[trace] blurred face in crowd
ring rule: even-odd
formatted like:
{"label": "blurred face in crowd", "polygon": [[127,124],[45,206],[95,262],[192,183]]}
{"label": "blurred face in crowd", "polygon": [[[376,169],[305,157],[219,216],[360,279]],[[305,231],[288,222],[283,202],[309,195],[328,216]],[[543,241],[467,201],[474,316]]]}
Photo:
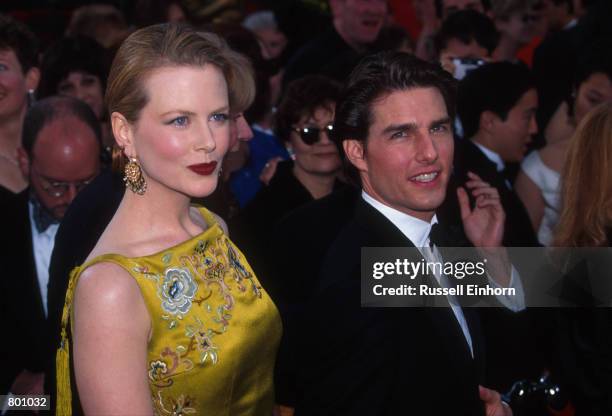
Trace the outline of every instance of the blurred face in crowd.
{"label": "blurred face in crowd", "polygon": [[128,158],[138,158],[149,190],[153,192],[168,190],[195,197],[207,196],[215,190],[223,159],[230,146],[230,119],[227,83],[221,70],[214,65],[209,64],[202,67],[186,66],[161,67],[146,77],[144,84],[148,101],[141,111],[139,119],[133,124],[129,124],[118,112],[111,114],[114,135]]}
{"label": "blurred face in crowd", "polygon": [[[325,108],[329,106],[322,106],[316,109],[312,115],[306,115],[300,118],[299,122],[293,126],[294,131],[290,132],[289,145],[294,154],[294,169],[299,170],[310,175],[321,175],[323,176],[334,175],[338,172],[341,166],[341,162],[337,148],[331,140],[329,136],[329,126],[333,125],[334,113],[331,109],[335,108],[335,104],[331,104],[331,108]],[[309,131],[305,134],[310,136],[313,140],[307,140],[312,143],[306,143],[302,137],[305,128]],[[297,128],[300,132],[295,131]]]}
{"label": "blurred face in crowd", "polygon": [[387,0],[332,0],[330,4],[340,32],[347,42],[353,46],[369,44],[375,41],[384,23],[387,12]]}
{"label": "blurred face in crowd", "polygon": [[495,114],[490,114],[490,121],[484,123],[490,123],[490,132],[495,149],[490,149],[494,151],[506,162],[518,162],[522,160],[527,150],[527,146],[531,141],[533,136],[538,130],[535,115],[538,104],[538,99],[536,89],[531,89],[526,92],[523,95],[509,112],[505,120],[503,120]]}
{"label": "blurred face in crowd", "polygon": [[76,98],[88,104],[99,119],[101,118],[104,111],[103,87],[101,81],[98,76],[85,72],[77,71],[79,72],[72,72],[58,84],[58,94]]}
{"label": "blurred face in crowd", "polygon": [[260,29],[254,32],[258,39],[262,47],[262,54],[265,59],[273,59],[279,57],[286,47],[288,41],[284,33],[276,29]]}
{"label": "blurred face in crowd", "polygon": [[481,0],[442,0],[442,19],[444,19],[450,15],[458,11],[468,9],[475,10],[479,12],[484,13],[484,9]]}
{"label": "blurred face in crowd", "polygon": [[574,117],[577,125],[581,121],[584,116],[591,110],[598,105],[604,102],[612,100],[612,80],[605,74],[600,72],[592,74],[579,86],[574,103]]}
{"label": "blurred face in crowd", "polygon": [[348,140],[343,141],[344,150],[352,164],[359,170],[363,189],[371,196],[385,205],[428,222],[445,198],[447,185],[451,169],[454,148],[451,121],[443,98],[437,87],[420,88],[396,91],[374,102],[372,106],[372,120],[365,146],[360,141]]}
{"label": "blurred face in crowd", "polygon": [[243,114],[244,113],[237,113],[230,116],[230,141],[229,150],[223,161],[222,178],[224,180],[229,180],[232,173],[242,168],[247,163],[249,155],[249,148],[247,142],[253,138],[253,132]]}
{"label": "blurred face in crowd", "polygon": [[41,129],[33,146],[31,157],[27,155],[23,149],[19,150],[19,161],[21,170],[25,177],[29,177],[30,185],[41,205],[49,211],[59,221],[64,215],[68,207],[79,191],[92,180],[99,172],[100,167],[99,156],[99,143],[93,130],[84,122],[72,116],[64,116],[52,121]]}
{"label": "blurred face in crowd", "polygon": [[510,39],[520,45],[524,45],[530,42],[535,33],[541,18],[540,14],[531,13],[527,10],[520,12],[516,12],[504,19],[495,19],[496,26],[502,36]]}
{"label": "blurred face in crowd", "polygon": [[16,55],[12,49],[0,50],[0,122],[5,119],[17,116],[25,112],[27,105],[27,96],[28,90],[33,90],[37,88],[39,77],[39,69],[33,68],[24,74],[22,67]]}

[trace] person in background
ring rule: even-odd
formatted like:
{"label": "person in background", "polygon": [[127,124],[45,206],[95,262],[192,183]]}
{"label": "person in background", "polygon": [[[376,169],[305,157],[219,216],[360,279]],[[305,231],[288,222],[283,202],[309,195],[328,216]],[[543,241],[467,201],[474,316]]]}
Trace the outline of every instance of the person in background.
{"label": "person in background", "polygon": [[535,35],[535,15],[530,13],[534,0],[491,0],[493,20],[500,34],[500,38],[498,46],[493,55],[495,61],[508,61],[513,62],[517,61],[517,54],[521,48],[529,43]]}
{"label": "person in background", "polygon": [[43,98],[54,95],[61,95],[70,96],[82,100],[90,106],[102,124],[104,146],[110,151],[113,141],[108,122],[104,104],[104,92],[110,64],[110,60],[107,51],[91,38],[83,36],[76,36],[62,38],[47,49],[43,56],[41,64],[41,78],[39,88],[37,92],[38,97]]}
{"label": "person in background", "polygon": [[[288,87],[276,114],[276,133],[284,142],[291,155],[292,160],[281,162],[274,167],[275,171],[268,182],[230,225],[230,229],[246,252],[251,253],[254,270],[260,275],[268,277],[269,259],[267,251],[269,237],[277,222],[291,211],[311,201],[325,197],[340,185],[338,178],[341,168],[341,163],[338,150],[331,139],[335,107],[340,91],[340,85],[328,78],[316,75],[311,75],[292,82]],[[276,281],[269,286],[276,287]]]}
{"label": "person in background", "polygon": [[105,48],[112,50],[118,46],[128,35],[130,31],[124,16],[117,8],[109,4],[94,4],[82,6],[74,10],[66,31],[66,36],[84,35],[92,38]]}
{"label": "person in background", "polygon": [[577,24],[577,19],[574,10],[573,0],[541,0],[543,7],[543,15],[546,21],[547,29],[548,33],[569,29]]}
{"label": "person in background", "polygon": [[49,97],[34,104],[27,113],[24,124],[22,146],[17,150],[20,169],[30,186],[18,194],[9,194],[0,198],[0,205],[7,221],[0,239],[0,259],[9,278],[1,278],[2,293],[12,293],[20,295],[8,297],[5,305],[9,310],[2,316],[3,327],[14,328],[10,332],[11,342],[4,342],[12,349],[11,353],[3,356],[11,358],[1,374],[10,378],[10,391],[14,394],[42,394],[44,373],[44,352],[47,330],[46,319],[48,315],[47,288],[49,277],[49,264],[59,223],[74,198],[100,171],[101,136],[99,122],[89,107],[82,102],[70,97]]}
{"label": "person in background", "polygon": [[279,30],[277,22],[273,12],[269,10],[263,10],[251,14],[246,17],[242,24],[247,29],[254,33],[261,45],[264,59],[269,60],[274,60],[280,58],[284,51],[288,41],[284,33]]}
{"label": "person in background", "polygon": [[516,192],[526,208],[533,227],[537,231],[539,242],[544,245],[552,244],[553,230],[558,219],[559,207],[560,177],[575,128],[590,111],[601,103],[612,101],[612,58],[609,53],[612,43],[608,40],[591,45],[582,55],[577,66],[576,76],[572,93],[562,104],[546,127],[544,134],[547,144],[544,148],[531,152],[523,161],[515,183]]}
{"label": "person in background", "polygon": [[422,31],[419,35],[415,51],[415,55],[425,60],[432,61],[436,60],[435,40],[435,36],[443,22],[450,16],[458,11],[469,10],[474,10],[483,13],[488,13],[490,8],[490,4],[488,0],[437,0],[433,1],[425,0],[416,0],[415,5],[423,25]]}
{"label": "person in background", "polygon": [[612,103],[608,102],[600,105],[587,114],[579,124],[568,148],[566,162],[561,173],[561,207],[559,219],[554,235],[553,245],[571,256],[581,255],[579,248],[589,248],[590,257],[581,262],[576,262],[575,268],[567,271],[567,275],[575,277],[575,282],[581,290],[572,287],[567,293],[571,296],[579,296],[581,308],[562,308],[557,311],[557,342],[560,355],[562,387],[575,407],[576,415],[603,416],[612,414],[612,400],[610,393],[612,386],[612,333],[612,311],[609,307],[612,301],[612,291],[610,287],[610,247],[612,243],[612,193],[610,185],[612,174]]}
{"label": "person in background", "polygon": [[17,149],[21,143],[23,121],[28,107],[28,99],[33,100],[40,76],[38,65],[38,42],[35,36],[26,26],[10,17],[0,14],[0,88],[2,92],[0,100],[0,192],[18,193],[27,187],[27,179],[22,175],[17,162]]}
{"label": "person in background", "polygon": [[187,21],[187,15],[181,0],[138,0],[134,2],[132,10],[132,22],[136,27],[140,28],[155,24],[170,22],[183,22]]}
{"label": "person in background", "polygon": [[[499,35],[492,20],[484,14],[469,9],[459,11],[448,17],[443,23],[435,38],[436,48],[438,52],[438,58],[443,68],[460,80],[465,75],[468,64],[471,69],[491,59],[492,54],[498,45]],[[471,64],[454,61],[457,60],[468,59],[480,62]]]}
{"label": "person in background", "polygon": [[408,32],[402,27],[396,24],[391,24],[382,28],[373,47],[373,50],[382,51],[391,50],[409,53],[414,53],[415,49],[414,43]]}
{"label": "person in background", "polygon": [[329,4],[331,9],[333,21],[332,27],[325,31],[301,48],[288,62],[283,77],[283,85],[309,74],[320,74],[341,82],[347,77],[352,69],[375,41],[384,25],[387,14],[387,0],[374,0],[370,1],[356,0],[330,0]]}

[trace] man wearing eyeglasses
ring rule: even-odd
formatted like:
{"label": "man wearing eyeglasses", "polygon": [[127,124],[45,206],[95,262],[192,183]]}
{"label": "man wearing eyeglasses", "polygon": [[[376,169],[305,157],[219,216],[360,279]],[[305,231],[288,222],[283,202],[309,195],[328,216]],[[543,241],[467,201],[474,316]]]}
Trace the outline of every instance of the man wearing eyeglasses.
{"label": "man wearing eyeglasses", "polygon": [[42,394],[44,376],[41,350],[44,346],[47,310],[48,267],[57,229],[69,205],[78,193],[99,173],[101,141],[100,127],[95,115],[87,105],[80,101],[67,97],[51,97],[35,104],[26,114],[22,136],[22,146],[18,151],[18,163],[21,171],[30,186],[18,195],[0,195],[4,224],[0,239],[2,246],[0,257],[3,269],[1,284],[2,293],[11,294],[5,297],[3,319],[7,320],[4,329],[10,347],[11,361],[8,369],[3,369],[3,373],[11,379],[10,392],[14,394]]}

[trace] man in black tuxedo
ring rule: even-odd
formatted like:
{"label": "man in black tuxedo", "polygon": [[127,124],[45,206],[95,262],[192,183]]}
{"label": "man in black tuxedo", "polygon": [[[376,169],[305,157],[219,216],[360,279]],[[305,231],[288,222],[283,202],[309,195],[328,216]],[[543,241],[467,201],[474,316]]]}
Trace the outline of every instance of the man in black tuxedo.
{"label": "man in black tuxedo", "polygon": [[[538,97],[530,71],[521,64],[501,62],[488,64],[472,71],[459,83],[457,104],[458,114],[464,130],[464,139],[457,141],[454,160],[454,173],[461,185],[469,180],[468,172],[473,172],[497,189],[506,217],[504,228],[503,245],[509,247],[525,247],[540,246],[525,207],[513,189],[512,167],[522,160],[537,129],[535,117],[538,104]],[[517,314],[501,309],[489,309],[480,314],[483,331],[487,347],[487,379],[492,387],[506,392],[519,379],[538,379],[544,369],[547,353],[544,317],[536,310],[526,310]],[[452,201],[446,201],[442,208],[445,213],[457,211],[452,205]],[[520,361],[507,359],[521,355]]]}
{"label": "man in black tuxedo", "polygon": [[2,316],[6,344],[10,346],[9,361],[3,369],[3,390],[9,389],[13,394],[42,394],[44,345],[46,340],[47,293],[48,269],[56,232],[68,206],[82,188],[98,174],[100,165],[101,136],[99,122],[87,104],[73,98],[63,97],[51,97],[37,103],[26,113],[21,147],[18,151],[18,161],[22,172],[30,187],[18,194],[2,193],[0,203],[5,219],[0,237],[2,248],[0,254],[3,266],[2,291],[6,297],[3,305],[6,309]]}
{"label": "man in black tuxedo", "polygon": [[[474,312],[456,305],[445,308],[373,308],[360,306],[361,284],[361,247],[428,247],[444,239],[447,245],[457,241],[445,230],[435,232],[437,238],[430,238],[430,232],[437,221],[436,210],[445,199],[451,168],[453,152],[452,120],[454,115],[454,80],[439,67],[402,53],[388,52],[366,57],[351,74],[336,110],[334,137],[346,156],[349,176],[360,184],[362,191],[351,218],[328,249],[320,274],[319,287],[303,317],[304,327],[299,340],[302,352],[297,378],[296,415],[391,415],[410,414],[511,415],[509,407],[501,402],[499,394],[481,386],[484,360],[478,322]],[[476,247],[498,247],[501,243],[504,215],[496,190],[473,174],[466,186],[477,204],[471,209],[466,188],[457,191],[465,235]],[[498,283],[517,287],[518,276],[510,270],[509,262],[502,256],[495,260],[504,272]]]}
{"label": "man in black tuxedo", "polygon": [[468,180],[467,172],[473,172],[498,190],[506,216],[503,242],[505,246],[526,247],[539,246],[536,236],[525,208],[512,188],[513,179],[508,165],[518,163],[523,159],[533,135],[537,133],[537,126],[535,116],[538,104],[538,98],[534,83],[528,69],[522,65],[504,62],[485,65],[472,71],[459,83],[457,104],[458,114],[463,127],[465,140],[460,140],[456,147],[454,164],[455,174],[462,183]]}

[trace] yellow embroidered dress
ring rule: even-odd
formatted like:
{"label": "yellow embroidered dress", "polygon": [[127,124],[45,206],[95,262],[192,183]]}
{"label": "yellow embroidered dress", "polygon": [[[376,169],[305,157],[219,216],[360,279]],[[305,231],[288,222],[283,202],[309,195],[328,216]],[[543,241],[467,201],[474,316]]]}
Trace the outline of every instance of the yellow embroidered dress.
{"label": "yellow embroidered dress", "polygon": [[135,258],[128,258],[113,254],[103,255],[72,271],[62,318],[62,345],[58,351],[58,414],[65,415],[70,413],[69,341],[67,337],[67,328],[74,291],[79,276],[88,266],[100,262],[111,262],[119,265],[129,272],[139,286],[151,319],[153,331],[148,347],[147,369],[151,395],[156,415],[204,414],[209,415],[270,415],[273,407],[273,371],[276,352],[282,329],[278,312],[270,297],[262,288],[244,257],[224,233],[208,210],[199,208],[210,227],[200,235],[157,254]]}

